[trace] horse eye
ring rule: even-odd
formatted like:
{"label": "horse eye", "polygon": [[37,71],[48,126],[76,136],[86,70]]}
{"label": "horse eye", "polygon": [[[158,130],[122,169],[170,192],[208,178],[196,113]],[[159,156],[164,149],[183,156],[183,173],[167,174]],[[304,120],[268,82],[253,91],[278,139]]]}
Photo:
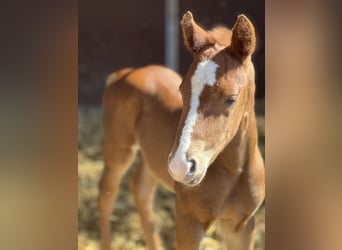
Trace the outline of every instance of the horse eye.
{"label": "horse eye", "polygon": [[233,96],[229,96],[225,101],[226,104],[230,106],[232,106],[234,103],[236,99],[235,98],[237,97]]}

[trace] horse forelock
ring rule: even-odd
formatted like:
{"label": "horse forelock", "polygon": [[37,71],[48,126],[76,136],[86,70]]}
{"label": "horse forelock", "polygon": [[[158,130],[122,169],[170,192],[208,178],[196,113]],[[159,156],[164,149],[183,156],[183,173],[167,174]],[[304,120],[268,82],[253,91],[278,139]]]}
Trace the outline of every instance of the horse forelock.
{"label": "horse forelock", "polygon": [[228,47],[230,45],[231,41],[232,31],[227,28],[223,26],[217,26],[215,27],[209,31],[208,32],[211,38],[219,44],[224,47]]}

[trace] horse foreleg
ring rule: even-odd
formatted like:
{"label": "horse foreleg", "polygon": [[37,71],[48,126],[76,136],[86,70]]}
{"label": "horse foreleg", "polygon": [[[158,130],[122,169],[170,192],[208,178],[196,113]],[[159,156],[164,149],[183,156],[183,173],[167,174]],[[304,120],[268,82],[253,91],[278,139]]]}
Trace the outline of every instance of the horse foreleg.
{"label": "horse foreleg", "polygon": [[204,234],[204,227],[194,216],[191,212],[185,211],[183,206],[179,204],[180,202],[176,200],[176,213],[175,217],[176,239],[176,250],[198,250],[199,248],[200,242]]}
{"label": "horse foreleg", "polygon": [[244,226],[237,226],[229,220],[221,220],[221,226],[223,230],[224,234],[224,237],[226,244],[228,250],[252,250],[254,249],[255,227],[255,221],[254,217],[251,217]]}

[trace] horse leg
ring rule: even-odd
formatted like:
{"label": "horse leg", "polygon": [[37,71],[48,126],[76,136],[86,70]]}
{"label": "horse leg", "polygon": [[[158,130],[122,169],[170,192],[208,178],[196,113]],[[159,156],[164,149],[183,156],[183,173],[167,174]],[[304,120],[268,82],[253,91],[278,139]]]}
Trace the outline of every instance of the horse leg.
{"label": "horse leg", "polygon": [[233,225],[232,221],[228,220],[221,220],[221,225],[224,233],[224,237],[228,250],[252,250],[254,249],[255,227],[255,221],[254,216],[249,219],[247,223],[241,227],[237,228],[235,222]]}
{"label": "horse leg", "polygon": [[98,207],[100,215],[100,220],[101,244],[103,250],[110,250],[111,234],[110,218],[117,196],[121,179],[132,163],[135,158],[137,150],[136,143],[136,122],[140,111],[139,106],[139,98],[135,97],[129,85],[116,85],[113,82],[105,91],[103,97],[103,111],[104,141],[103,153],[104,161],[104,169],[99,184]]}
{"label": "horse leg", "polygon": [[154,250],[161,249],[162,247],[158,232],[153,221],[153,200],[157,184],[156,180],[149,171],[144,164],[143,159],[142,159],[141,163],[136,170],[136,171],[130,180],[130,187],[134,195],[135,203],[140,216],[144,232],[146,243],[147,249]]}
{"label": "horse leg", "polygon": [[199,248],[200,242],[204,234],[205,227],[190,213],[192,212],[187,211],[185,207],[182,206],[181,201],[178,201],[176,196],[176,211],[175,218],[176,240],[176,250],[198,250]]}
{"label": "horse leg", "polygon": [[[105,164],[103,172],[99,184],[98,206],[100,217],[100,221],[101,243],[103,250],[109,250],[111,242],[111,234],[110,217],[113,210],[119,189],[120,182],[122,177],[128,169],[132,163],[135,157],[135,150],[130,146],[125,147],[119,147],[121,148],[109,147],[112,149],[111,154],[104,154],[104,160]],[[109,150],[105,143],[105,152]]]}

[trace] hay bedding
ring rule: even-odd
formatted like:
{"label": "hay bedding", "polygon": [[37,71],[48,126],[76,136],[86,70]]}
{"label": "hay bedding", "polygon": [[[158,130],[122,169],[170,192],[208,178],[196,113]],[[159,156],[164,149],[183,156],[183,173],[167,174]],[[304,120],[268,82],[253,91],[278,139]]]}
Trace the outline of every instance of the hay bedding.
{"label": "hay bedding", "polygon": [[[78,250],[88,250],[99,249],[99,230],[97,222],[99,215],[96,206],[96,199],[98,192],[97,186],[102,171],[103,165],[101,152],[102,152],[103,133],[102,128],[102,113],[100,108],[88,107],[80,107],[79,112],[78,129],[79,133],[78,144],[79,148],[78,163]],[[111,219],[113,230],[112,245],[115,250],[140,250],[145,249],[142,228],[138,214],[135,207],[131,193],[128,187],[128,180],[139,160],[138,158],[123,179],[117,203]],[[157,192],[154,205],[155,209],[155,220],[166,249],[174,249],[174,243],[175,239],[174,230],[174,216],[173,212],[174,204],[174,195],[161,188]],[[219,223],[215,223],[208,231],[201,244],[200,250],[220,250],[226,249],[221,246],[222,236]],[[264,249],[264,236],[265,232],[264,219],[264,207],[257,214],[257,223],[256,250],[260,250]],[[258,116],[259,133],[263,138],[264,118]]]}

